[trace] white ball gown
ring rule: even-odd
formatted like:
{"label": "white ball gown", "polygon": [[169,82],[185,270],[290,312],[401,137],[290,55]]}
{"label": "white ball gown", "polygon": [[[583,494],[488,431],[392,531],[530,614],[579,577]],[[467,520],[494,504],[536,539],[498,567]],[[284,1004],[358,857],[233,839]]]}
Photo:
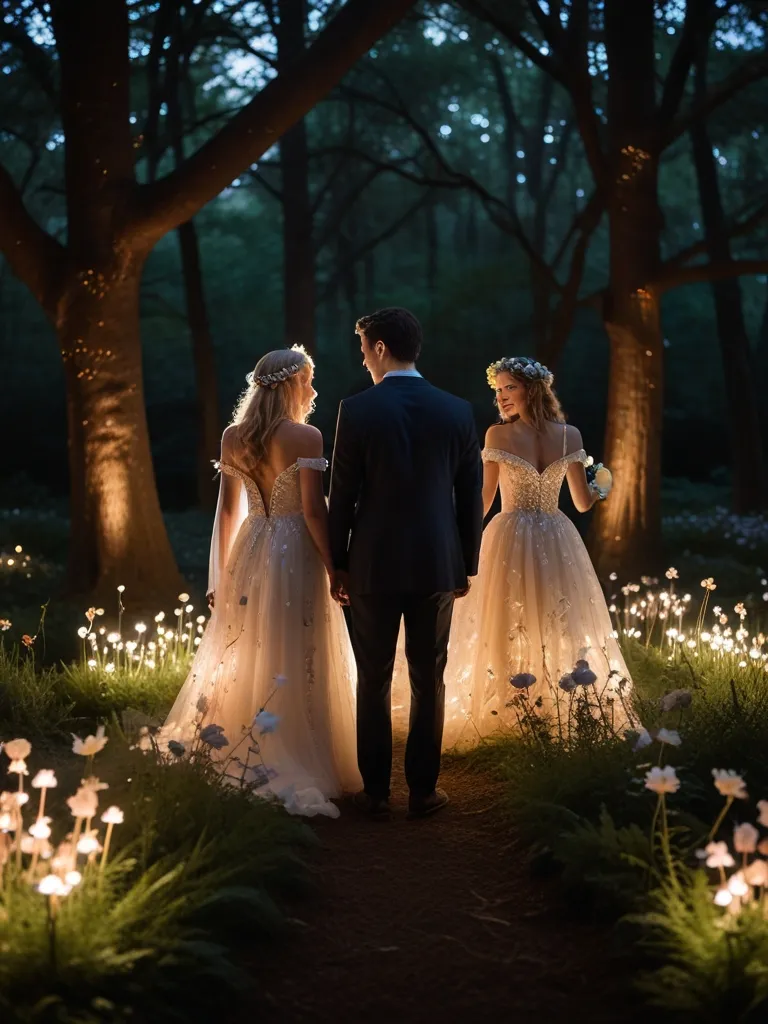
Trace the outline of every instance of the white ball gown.
{"label": "white ball gown", "polygon": [[[300,471],[325,472],[325,459],[300,459],[277,477],[267,509],[256,481],[231,464],[219,463],[222,481],[212,540],[209,591],[215,592],[215,606],[189,674],[162,729],[162,739],[189,742],[201,726],[220,725],[230,745],[212,753],[222,762],[247,733],[262,706],[280,719],[273,731],[254,730],[261,753],[250,756],[247,779],[259,783],[258,794],[279,798],[293,814],[338,816],[338,809],[331,799],[362,788],[357,766],[355,728],[355,670],[342,610],[331,598],[324,566],[309,534],[302,513]],[[225,485],[238,488],[234,500],[222,501]],[[237,749],[244,759],[251,742],[246,738]],[[264,722],[270,730],[275,724],[271,717]]]}
{"label": "white ball gown", "polygon": [[[467,597],[456,602],[446,672],[444,749],[470,746],[497,734],[519,732],[524,712],[548,717],[552,731],[566,740],[571,735],[577,711],[588,701],[592,710],[617,737],[633,725],[631,682],[600,584],[580,535],[569,518],[558,509],[559,496],[569,465],[588,460],[583,448],[567,455],[567,436],[564,429],[563,456],[539,472],[531,463],[505,450],[486,448],[482,453],[484,462],[498,462],[502,508],[484,530],[478,574]],[[408,704],[407,670],[402,643],[399,648],[393,691],[393,713],[399,727],[406,721]],[[524,673],[535,677],[535,682],[522,692],[509,682]],[[583,660],[596,678],[582,688],[575,680],[592,678],[575,668]],[[511,700],[524,691],[525,709]],[[559,685],[564,676],[566,689]]]}

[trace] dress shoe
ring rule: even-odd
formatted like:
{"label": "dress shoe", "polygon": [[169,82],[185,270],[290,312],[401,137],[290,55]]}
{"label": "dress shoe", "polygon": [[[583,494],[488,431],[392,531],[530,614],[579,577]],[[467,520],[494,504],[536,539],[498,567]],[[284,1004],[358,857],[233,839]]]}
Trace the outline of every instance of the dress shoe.
{"label": "dress shoe", "polygon": [[433,814],[447,806],[450,801],[447,793],[443,790],[438,788],[426,797],[416,797],[412,796],[409,800],[409,809],[407,817],[410,819],[422,818]]}
{"label": "dress shoe", "polygon": [[375,819],[386,819],[390,817],[391,813],[391,807],[387,799],[371,797],[367,792],[361,791],[356,794],[354,798],[354,803],[356,807]]}

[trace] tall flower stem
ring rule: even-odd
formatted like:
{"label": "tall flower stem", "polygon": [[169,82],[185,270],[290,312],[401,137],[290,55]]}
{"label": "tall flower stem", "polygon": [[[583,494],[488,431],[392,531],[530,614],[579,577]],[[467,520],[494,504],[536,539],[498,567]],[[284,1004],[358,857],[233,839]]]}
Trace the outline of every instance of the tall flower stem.
{"label": "tall flower stem", "polygon": [[105,839],[99,867],[99,872],[100,880],[103,875],[107,862],[111,841],[112,833],[114,826],[114,822],[109,822],[107,825]]}
{"label": "tall flower stem", "polygon": [[708,835],[708,842],[713,840],[728,812],[733,802],[734,798],[733,796],[727,796],[725,804],[712,827]]}

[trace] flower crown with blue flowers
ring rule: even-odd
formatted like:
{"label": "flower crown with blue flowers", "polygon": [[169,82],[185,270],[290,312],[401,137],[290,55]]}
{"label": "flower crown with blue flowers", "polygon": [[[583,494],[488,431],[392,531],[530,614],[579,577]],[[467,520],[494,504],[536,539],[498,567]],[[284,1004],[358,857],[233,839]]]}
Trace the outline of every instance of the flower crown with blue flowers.
{"label": "flower crown with blue flowers", "polygon": [[491,364],[487,369],[486,373],[489,386],[494,389],[496,385],[496,378],[499,373],[506,372],[530,382],[541,381],[550,386],[554,383],[554,375],[547,367],[540,363],[527,357],[505,357]]}

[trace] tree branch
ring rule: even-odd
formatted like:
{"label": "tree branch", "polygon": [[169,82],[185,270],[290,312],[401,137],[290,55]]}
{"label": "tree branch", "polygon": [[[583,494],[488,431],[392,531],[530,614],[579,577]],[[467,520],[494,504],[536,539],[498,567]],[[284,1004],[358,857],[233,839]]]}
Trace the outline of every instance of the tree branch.
{"label": "tree branch", "polygon": [[416,0],[348,0],[340,12],[318,38],[292,66],[290,72],[272,79],[258,95],[177,170],[155,183],[139,189],[135,225],[137,232],[153,240],[187,220],[276,143],[280,137],[322,99],[360,57],[414,6]]}
{"label": "tree branch", "polygon": [[682,101],[689,75],[699,47],[705,45],[722,10],[715,10],[716,16],[707,27],[706,33],[702,32],[704,22],[712,13],[714,0],[689,0],[686,6],[684,25],[680,40],[674,52],[664,84],[658,111],[658,123],[662,131],[666,129],[677,113]]}
{"label": "tree branch", "polygon": [[426,202],[429,196],[429,191],[425,191],[422,195],[386,228],[378,234],[369,239],[355,250],[343,263],[326,283],[318,301],[324,301],[332,294],[333,290],[344,277],[345,273],[358,262],[361,257],[395,234]]}
{"label": "tree branch", "polygon": [[713,111],[722,106],[748,86],[768,76],[768,52],[760,52],[748,60],[743,61],[734,71],[713,87],[706,98],[693,104],[687,111],[675,119],[660,133],[659,152],[664,150],[689,129],[692,122],[699,119],[706,119]]}
{"label": "tree branch", "polygon": [[680,268],[666,275],[655,285],[660,293],[685,285],[699,283],[708,283],[743,276],[768,274],[768,259],[757,259],[753,260],[732,260],[719,263],[709,263]]}
{"label": "tree branch", "polygon": [[[768,218],[768,197],[766,197],[753,213],[744,220],[736,220],[727,228],[727,235],[731,239],[750,234],[752,230]],[[672,272],[686,264],[692,259],[707,252],[707,240],[702,239],[680,251],[665,261],[662,268],[664,273],[668,270]]]}
{"label": "tree branch", "polygon": [[7,170],[0,164],[0,251],[5,257],[14,274],[24,282],[50,317],[54,315],[57,297],[56,293],[59,275],[65,259],[65,250],[56,240],[39,226],[27,211],[20,194]]}
{"label": "tree branch", "polygon": [[563,69],[559,62],[553,57],[542,53],[526,36],[510,15],[501,13],[496,10],[489,10],[481,0],[460,0],[462,6],[470,13],[480,20],[486,22],[503,35],[527,57],[536,66],[562,84],[566,85]]}

